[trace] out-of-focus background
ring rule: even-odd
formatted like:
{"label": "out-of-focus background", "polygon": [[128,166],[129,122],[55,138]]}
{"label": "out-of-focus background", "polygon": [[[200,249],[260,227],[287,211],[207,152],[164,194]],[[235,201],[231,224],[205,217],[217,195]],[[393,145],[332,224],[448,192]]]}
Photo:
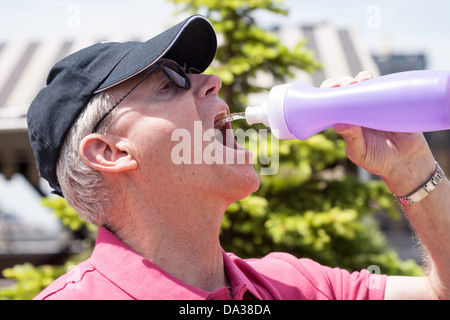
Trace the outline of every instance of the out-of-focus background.
{"label": "out-of-focus background", "polygon": [[[148,39],[183,19],[188,14],[174,15],[178,7],[171,2],[162,0],[140,1],[99,0],[95,1],[81,0],[17,0],[13,1],[0,1],[0,131],[0,270],[28,261],[36,265],[62,263],[69,254],[80,251],[80,242],[75,234],[64,228],[48,207],[41,206],[41,197],[50,193],[47,184],[38,178],[33,156],[28,140],[25,115],[30,102],[44,84],[47,73],[56,61],[74,51],[98,41]],[[311,74],[299,72],[297,78],[317,86],[326,78],[357,74],[361,70],[368,70],[377,76],[400,71],[430,69],[450,69],[450,21],[448,17],[450,2],[439,0],[381,0],[377,1],[357,0],[285,0],[282,6],[290,11],[288,16],[279,15],[262,10],[255,14],[256,22],[260,27],[277,33],[288,48],[302,39],[307,39],[306,47],[314,52],[323,68]],[[404,220],[387,221],[380,217],[380,225],[387,235],[389,241],[402,259],[420,260],[410,240],[411,236]],[[450,172],[450,165],[447,148],[450,138],[446,131],[426,135],[443,169]],[[360,180],[371,179],[370,175],[359,171]],[[0,277],[0,286],[12,282]]]}

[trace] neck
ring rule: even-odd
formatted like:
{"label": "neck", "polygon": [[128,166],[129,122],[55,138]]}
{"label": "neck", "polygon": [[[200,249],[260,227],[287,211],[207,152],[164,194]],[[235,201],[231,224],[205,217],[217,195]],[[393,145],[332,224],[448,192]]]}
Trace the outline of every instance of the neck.
{"label": "neck", "polygon": [[147,204],[139,206],[134,206],[132,210],[126,209],[133,206],[124,205],[114,216],[124,217],[121,219],[113,220],[109,227],[121,240],[136,252],[181,281],[185,283],[205,291],[213,291],[225,286],[225,277],[222,252],[219,240],[220,227],[223,214],[228,205],[219,205],[215,200],[212,206],[207,206],[203,198],[202,206],[188,205],[178,205],[183,202],[174,201],[162,202],[163,206],[157,207],[153,204]]}

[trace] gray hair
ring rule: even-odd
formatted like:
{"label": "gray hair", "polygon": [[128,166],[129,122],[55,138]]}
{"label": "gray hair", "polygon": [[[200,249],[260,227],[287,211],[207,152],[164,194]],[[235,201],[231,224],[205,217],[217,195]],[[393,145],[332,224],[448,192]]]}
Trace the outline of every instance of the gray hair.
{"label": "gray hair", "polygon": [[[113,95],[107,92],[102,92],[94,96],[80,115],[66,137],[62,147],[57,165],[57,176],[61,189],[68,204],[85,220],[97,226],[106,225],[108,218],[108,213],[111,209],[112,203],[111,189],[106,184],[100,171],[96,170],[85,163],[82,159],[79,152],[79,147],[81,142],[84,137],[90,134],[95,123],[111,106],[114,102]],[[111,113],[102,123],[97,132],[104,135],[113,117]]]}

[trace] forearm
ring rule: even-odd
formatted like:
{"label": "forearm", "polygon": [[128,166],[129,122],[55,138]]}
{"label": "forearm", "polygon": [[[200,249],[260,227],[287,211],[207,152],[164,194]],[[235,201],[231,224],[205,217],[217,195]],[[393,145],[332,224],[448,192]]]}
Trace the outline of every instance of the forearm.
{"label": "forearm", "polygon": [[[441,183],[425,198],[417,204],[407,206],[403,206],[404,211],[421,240],[427,251],[429,256],[427,271],[427,275],[433,290],[439,298],[446,299],[450,299],[450,239],[449,235],[450,227],[450,182],[445,176]],[[387,185],[393,193],[399,196],[407,195],[430,178],[436,168],[435,164],[430,152],[429,152],[404,162],[394,171],[398,172],[383,177]]]}

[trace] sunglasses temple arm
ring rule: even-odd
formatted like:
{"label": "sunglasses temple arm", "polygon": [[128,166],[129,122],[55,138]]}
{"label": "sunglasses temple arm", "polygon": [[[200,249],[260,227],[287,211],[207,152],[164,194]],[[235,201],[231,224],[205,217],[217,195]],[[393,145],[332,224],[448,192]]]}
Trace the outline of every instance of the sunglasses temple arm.
{"label": "sunglasses temple arm", "polygon": [[136,84],[119,100],[98,120],[93,129],[91,133],[93,133],[97,132],[97,130],[100,124],[116,107],[130,94],[147,78],[156,70],[157,65],[156,65],[150,70],[149,70],[147,74]]}

